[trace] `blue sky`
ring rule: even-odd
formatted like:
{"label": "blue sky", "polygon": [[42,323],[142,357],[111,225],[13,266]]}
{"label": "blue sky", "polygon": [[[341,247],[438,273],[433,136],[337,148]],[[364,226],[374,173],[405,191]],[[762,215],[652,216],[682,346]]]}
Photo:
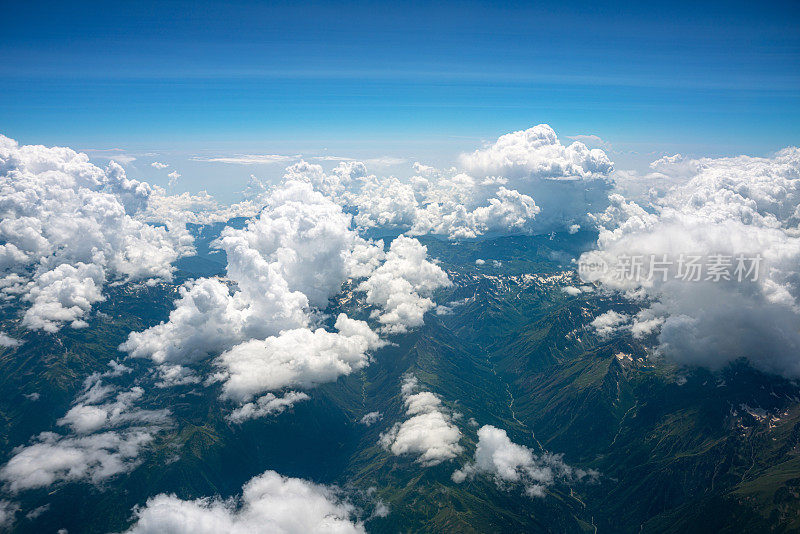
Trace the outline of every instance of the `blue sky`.
{"label": "blue sky", "polygon": [[[546,122],[563,137],[584,134],[600,135],[618,161],[635,163],[653,153],[678,151],[693,154],[767,153],[800,141],[800,8],[796,2],[663,3],[530,3],[274,3],[142,2],[124,6],[97,2],[16,2],[4,6],[0,26],[0,132],[26,143],[58,144],[97,150],[117,148],[137,154],[156,154],[181,160],[193,154],[333,154],[365,158],[394,157],[446,162],[500,134]],[[198,171],[203,185],[213,185],[214,165]],[[253,169],[231,171],[240,177]]]}

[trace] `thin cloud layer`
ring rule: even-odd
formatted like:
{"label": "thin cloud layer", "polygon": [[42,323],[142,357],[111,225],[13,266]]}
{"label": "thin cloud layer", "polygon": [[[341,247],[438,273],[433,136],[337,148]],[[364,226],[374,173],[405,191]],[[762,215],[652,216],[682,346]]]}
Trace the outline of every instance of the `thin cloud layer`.
{"label": "thin cloud layer", "polygon": [[247,402],[232,411],[226,418],[233,423],[241,423],[245,421],[269,416],[279,414],[292,407],[297,403],[309,399],[308,395],[302,392],[290,391],[284,395],[279,397],[272,393],[268,393],[251,402]]}
{"label": "thin cloud layer", "polygon": [[[139,386],[119,392],[105,380],[131,371],[126,367],[112,360],[110,370],[103,373],[94,373],[85,380],[83,391],[69,411],[58,421],[58,425],[68,427],[72,433],[64,435],[53,432],[44,432],[34,437],[31,444],[15,448],[12,457],[0,470],[0,480],[4,480],[7,491],[15,492],[49,486],[61,482],[87,482],[98,484],[110,477],[131,471],[140,464],[139,455],[161,429],[170,422],[170,413],[168,409],[147,410],[136,407],[144,392]],[[112,401],[108,398],[116,392]]]}
{"label": "thin cloud layer", "polygon": [[97,484],[110,477],[130,471],[139,464],[137,458],[142,448],[153,440],[153,433],[143,429],[132,429],[118,432],[106,432],[84,436],[67,437],[51,432],[44,432],[37,436],[35,443],[17,450],[7,464],[0,469],[0,478],[6,481],[6,488],[12,492],[49,486],[59,481],[86,481]]}
{"label": "thin cloud layer", "polygon": [[295,156],[282,155],[274,154],[239,154],[230,156],[196,156],[191,159],[194,161],[211,162],[227,164],[242,165],[257,165],[281,163],[288,162],[297,157]]}
{"label": "thin cloud layer", "polygon": [[0,528],[10,530],[15,522],[15,517],[20,508],[18,504],[4,500],[0,500]]}

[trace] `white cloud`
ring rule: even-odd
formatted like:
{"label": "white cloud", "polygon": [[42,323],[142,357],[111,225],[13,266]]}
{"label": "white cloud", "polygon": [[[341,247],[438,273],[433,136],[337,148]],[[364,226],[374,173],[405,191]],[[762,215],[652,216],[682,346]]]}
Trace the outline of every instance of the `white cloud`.
{"label": "white cloud", "polygon": [[174,187],[181,176],[181,174],[176,171],[173,171],[168,174],[169,179],[168,183],[169,187]]}
{"label": "white cloud", "polygon": [[366,426],[370,426],[381,420],[383,417],[382,413],[378,411],[374,411],[366,414],[361,418],[360,422]]}
{"label": "white cloud", "polygon": [[331,382],[342,376],[364,367],[368,362],[367,352],[385,344],[369,327],[366,322],[350,319],[344,314],[339,314],[335,326],[337,332],[329,332],[321,328],[314,330],[304,328],[282,331],[280,335],[261,340],[251,340],[238,345],[221,355],[215,362],[224,378],[223,398],[241,401],[249,401],[255,396],[265,392],[278,390],[288,387],[310,388],[322,383]]}
{"label": "white cloud", "polygon": [[[532,198],[515,190],[508,189],[502,185],[488,198],[483,198],[484,194],[473,196],[472,200],[462,199],[464,203],[449,198],[443,197],[440,201],[427,203],[424,209],[417,211],[416,219],[409,233],[417,235],[430,233],[446,235],[452,238],[472,238],[489,233],[529,232],[532,223],[541,210]],[[475,198],[479,199],[476,203]]]}
{"label": "white cloud", "polygon": [[384,263],[359,285],[359,290],[367,292],[367,304],[376,305],[381,309],[374,314],[383,326],[384,331],[392,333],[404,332],[409,328],[416,327],[423,324],[425,313],[435,306],[429,296],[438,288],[447,287],[452,284],[444,271],[438,266],[426,260],[428,250],[415,239],[399,235],[391,244],[389,250],[386,254]]}
{"label": "white cloud", "polygon": [[461,435],[459,430],[452,422],[452,416],[443,409],[441,400],[433,393],[425,391],[414,393],[418,385],[417,379],[411,375],[404,379],[401,389],[408,418],[401,423],[397,423],[388,431],[380,436],[380,444],[395,455],[416,455],[416,461],[425,466],[432,466],[454,458],[463,450],[459,443]]}
{"label": "white cloud", "polygon": [[355,222],[362,227],[390,227],[407,228],[412,226],[415,222],[419,208],[415,190],[410,184],[402,182],[396,178],[390,177],[383,179],[378,179],[373,176],[366,180],[357,194],[349,196],[347,202],[354,204],[357,208],[358,212],[355,217]]}
{"label": "white cloud", "polygon": [[174,219],[189,223],[205,225],[220,222],[226,222],[235,217],[251,218],[257,216],[263,206],[258,199],[247,199],[240,202],[228,205],[221,205],[211,195],[204,191],[194,194],[186,192],[176,195],[166,195],[164,190],[160,188],[153,188],[158,192],[151,197],[146,210],[140,215],[141,219],[150,222],[160,222]]}
{"label": "white cloud", "polygon": [[[237,298],[238,294],[231,296],[229,287],[220,280],[203,278],[186,284],[180,288],[180,296],[167,321],[141,332],[132,332],[120,348],[134,357],[147,357],[160,364],[165,363],[179,364],[196,361],[204,358],[210,353],[222,351],[232,346],[243,337],[242,329],[247,326],[250,315],[247,303],[243,298]],[[304,322],[304,316],[295,304],[294,315],[286,305],[287,319],[294,317],[297,322]],[[268,314],[266,320],[271,318]]]}
{"label": "white cloud", "polygon": [[25,518],[29,520],[34,520],[39,517],[46,512],[50,510],[50,504],[45,504],[34,509],[25,514]]}
{"label": "white cloud", "polygon": [[445,235],[452,239],[467,239],[489,234],[542,232],[570,227],[585,221],[588,212],[604,209],[607,205],[608,178],[613,166],[602,150],[589,150],[580,142],[564,147],[548,125],[540,125],[530,129],[501,136],[494,145],[460,158],[465,172],[454,169],[441,170],[415,163],[416,175],[406,182],[393,177],[377,177],[366,173],[362,163],[350,161],[348,165],[359,166],[359,174],[344,181],[336,170],[327,175],[320,166],[301,162],[290,168],[294,177],[308,181],[322,192],[355,209],[355,222],[362,227],[395,227],[408,230],[411,235],[434,234]]}
{"label": "white cloud", "polygon": [[[168,320],[141,332],[133,332],[120,348],[135,357],[148,357],[160,365],[177,366],[213,357],[217,371],[212,378],[222,382],[222,398],[241,404],[230,417],[239,420],[280,412],[301,398],[274,395],[288,388],[311,388],[362,368],[369,363],[369,352],[385,344],[367,323],[339,315],[332,331],[313,326],[319,322],[318,312],[325,309],[331,296],[338,294],[348,278],[367,278],[358,289],[366,292],[366,302],[377,307],[374,314],[386,332],[400,332],[422,324],[424,313],[435,305],[429,297],[434,289],[450,283],[442,269],[426,260],[427,251],[418,241],[401,236],[393,241],[388,252],[383,252],[382,242],[372,243],[360,238],[351,227],[351,219],[334,201],[311,188],[311,180],[296,180],[297,175],[322,172],[304,161],[287,169],[287,181],[271,190],[264,198],[265,206],[258,218],[250,221],[244,229],[225,228],[217,242],[227,255],[227,279],[203,278],[184,284]],[[335,173],[344,182],[363,172],[358,165],[342,164]]]}
{"label": "white cloud", "polygon": [[316,189],[338,203],[343,204],[346,197],[364,185],[371,177],[367,177],[367,170],[364,163],[352,160],[342,161],[329,173],[325,173],[321,166],[301,160],[285,169],[284,181],[302,181],[310,184]]}
{"label": "white cloud", "polygon": [[561,144],[553,129],[544,123],[526,130],[502,135],[492,146],[462,156],[461,161],[467,172],[476,177],[496,177],[506,180],[506,187],[531,197],[540,211],[524,230],[542,233],[553,230],[565,229],[586,220],[587,214],[604,209],[608,205],[607,194],[611,186],[609,176],[613,169],[613,164],[601,149],[589,149],[582,143],[577,141],[567,146]]}
{"label": "white cloud", "polygon": [[590,324],[596,331],[598,336],[605,339],[611,337],[618,329],[629,321],[629,316],[622,314],[612,310],[610,310],[596,317]]}
{"label": "white cloud", "polygon": [[414,169],[417,174],[406,182],[391,176],[378,177],[367,173],[364,163],[351,160],[344,161],[329,174],[320,166],[301,161],[287,168],[287,178],[306,181],[341,204],[354,208],[354,221],[361,227],[390,227],[407,230],[410,235],[436,234],[455,239],[469,239],[488,234],[543,232],[573,226],[586,220],[587,212],[605,209],[607,205],[608,178],[613,166],[601,149],[588,150],[581,142],[564,147],[548,125],[540,125],[525,131],[504,135],[492,146],[461,158],[466,173],[454,168],[441,170],[415,162]]}
{"label": "white cloud", "polygon": [[664,322],[664,318],[656,315],[649,309],[644,309],[635,316],[630,327],[633,337],[637,339],[641,339],[659,331]]}
{"label": "white cloud", "polygon": [[355,518],[358,510],[343,498],[335,488],[315,484],[301,479],[284,477],[273,471],[269,471],[250,480],[244,487],[241,498],[224,501],[217,498],[205,498],[192,501],[184,501],[173,495],[161,494],[149,499],[144,507],[135,509],[136,522],[128,532],[132,534],[160,534],[166,532],[177,534],[217,534],[223,532],[231,534],[244,534],[259,533],[282,534],[329,533],[334,534],[365,533],[363,524]]}
{"label": "white cloud", "polygon": [[211,162],[240,165],[256,165],[284,163],[298,158],[296,156],[269,154],[260,155],[256,154],[236,154],[238,155],[213,157],[205,156],[197,156],[190,158],[195,161]]}
{"label": "white cloud", "polygon": [[2,529],[10,531],[15,521],[15,517],[20,508],[19,504],[4,500],[0,500],[0,529]]}
{"label": "white cloud", "polygon": [[21,345],[22,341],[9,336],[4,332],[0,330],[0,347],[13,348]]}
{"label": "white cloud", "polygon": [[194,373],[191,369],[180,365],[172,365],[164,364],[158,366],[157,371],[160,381],[154,385],[159,388],[166,388],[199,383],[201,380],[199,376]]}
{"label": "white cloud", "polygon": [[348,253],[359,239],[349,228],[350,219],[339,207],[304,183],[290,182],[273,191],[261,215],[241,230],[226,228],[218,242],[228,257],[227,276],[235,285],[235,290],[220,279],[199,279],[181,288],[181,296],[167,321],[145,331],[131,334],[121,348],[136,357],[149,357],[158,363],[194,361],[231,348],[240,342],[277,335],[282,330],[307,327],[310,319],[307,311],[310,306],[324,306],[330,296],[338,292],[348,273],[346,269]]}
{"label": "white cloud", "polygon": [[551,127],[544,123],[525,130],[506,134],[498,138],[493,145],[462,156],[462,163],[468,172],[483,176],[491,175],[508,177],[530,177],[552,179],[567,179],[574,178],[587,179],[605,177],[614,167],[605,153],[598,149],[589,149],[582,143],[577,141],[568,146],[562,145]]}
{"label": "white cloud", "polygon": [[168,422],[170,413],[168,409],[152,410],[145,410],[132,407],[134,403],[142,398],[144,391],[141,387],[135,386],[129,390],[118,393],[114,401],[101,404],[97,404],[90,402],[80,402],[72,407],[58,422],[59,425],[70,427],[72,431],[78,434],[85,434],[97,431],[102,428],[111,428],[133,423],[138,424],[160,424]]}
{"label": "white cloud", "polygon": [[372,165],[381,166],[393,166],[400,165],[408,161],[404,158],[388,156],[383,156],[376,158],[372,158],[365,160],[365,163]]}
{"label": "white cloud", "polygon": [[353,158],[337,156],[329,155],[323,156],[314,156],[310,158],[315,160],[322,161],[333,161],[337,162],[346,161],[355,161],[355,159]]}
{"label": "white cloud", "polygon": [[137,218],[147,205],[154,191],[148,184],[128,179],[120,166],[111,160],[106,170],[91,164],[87,155],[77,153],[66,147],[20,146],[13,140],[0,135],[0,244],[0,292],[7,298],[20,298],[33,303],[26,312],[23,324],[29,328],[56,331],[66,322],[77,328],[85,326],[85,318],[94,303],[102,300],[102,288],[105,281],[130,280],[171,279],[174,259],[191,251],[191,238],[182,227],[171,226],[167,229],[146,224]]}
{"label": "white cloud", "polygon": [[521,484],[525,489],[526,494],[532,497],[542,497],[546,487],[553,485],[559,479],[567,481],[589,477],[593,478],[597,476],[597,472],[575,469],[564,463],[560,455],[545,453],[537,456],[527,447],[513,443],[508,437],[506,431],[486,424],[478,430],[478,442],[473,461],[452,474],[453,482],[460,483],[466,479],[483,474],[491,476],[500,488],[510,484]]}
{"label": "white cloud", "polygon": [[25,299],[32,302],[31,307],[26,310],[22,325],[32,329],[40,329],[50,332],[56,332],[63,323],[69,323],[74,328],[86,327],[86,323],[82,319],[88,312],[94,303],[104,300],[102,288],[105,282],[105,270],[99,265],[79,262],[75,265],[62,264],[38,276]]}
{"label": "white cloud", "polygon": [[598,136],[593,134],[577,134],[579,135],[568,136],[568,138],[582,143],[590,148],[602,148],[609,149],[609,143],[608,143]]}
{"label": "white cloud", "polygon": [[[674,179],[676,186],[659,192],[647,210],[619,195],[612,195],[610,207],[596,218],[601,230],[597,250],[585,254],[582,259],[610,266],[608,270],[582,273],[586,280],[601,282],[606,288],[628,294],[644,294],[651,304],[633,321],[632,332],[639,337],[658,332],[659,347],[667,355],[682,363],[704,365],[717,368],[735,359],[746,358],[758,369],[793,377],[800,377],[800,360],[796,356],[800,351],[800,287],[797,282],[800,269],[800,148],[787,148],[768,158],[747,157],[689,160],[681,156],[662,158],[652,165],[661,173]],[[706,280],[708,272],[704,271],[700,281],[681,280],[678,271],[679,260],[698,255],[704,266],[716,255],[727,257],[762,258],[758,279]],[[627,255],[645,258],[641,276],[637,281],[618,274],[614,267]],[[667,273],[650,272],[650,257],[668,261]]]}
{"label": "white cloud", "polygon": [[155,161],[151,163],[151,166],[157,169],[164,169],[170,166],[168,164],[156,161]]}
{"label": "white cloud", "polygon": [[0,470],[0,478],[6,481],[7,487],[11,492],[48,486],[58,481],[89,481],[96,484],[112,476],[129,471],[138,465],[137,457],[141,448],[153,440],[153,434],[146,429],[135,428],[129,430],[114,432],[105,432],[86,436],[66,437],[50,432],[40,433],[33,444],[15,449],[12,458]]}
{"label": "white cloud", "polygon": [[232,411],[227,418],[232,422],[236,423],[240,423],[244,421],[278,414],[293,406],[298,402],[306,400],[310,398],[307,394],[300,392],[290,391],[281,397],[278,397],[271,393],[261,396],[253,402],[248,402],[237,408]]}
{"label": "white cloud", "polygon": [[134,155],[125,153],[124,149],[116,148],[111,149],[90,149],[83,151],[93,158],[111,160],[123,165],[131,163],[137,159]]}
{"label": "white cloud", "polygon": [[48,486],[60,481],[86,481],[96,484],[112,476],[132,470],[140,463],[138,457],[142,448],[151,442],[158,431],[169,422],[169,410],[147,410],[136,408],[134,404],[142,398],[144,391],[139,386],[117,393],[114,399],[103,403],[115,390],[114,386],[104,383],[103,379],[118,376],[131,370],[127,367],[112,360],[109,371],[91,374],[84,382],[84,389],[70,410],[57,422],[61,426],[68,426],[73,434],[65,436],[52,432],[44,432],[35,437],[31,444],[14,448],[11,459],[0,469],[0,479],[5,481],[7,489],[12,492]]}

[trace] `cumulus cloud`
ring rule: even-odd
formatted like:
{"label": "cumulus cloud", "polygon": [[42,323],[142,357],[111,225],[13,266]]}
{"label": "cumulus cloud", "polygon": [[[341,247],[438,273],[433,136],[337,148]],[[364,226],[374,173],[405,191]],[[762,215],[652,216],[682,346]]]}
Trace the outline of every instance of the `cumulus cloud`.
{"label": "cumulus cloud", "polygon": [[74,328],[82,328],[88,324],[82,319],[96,302],[104,300],[102,288],[105,282],[105,270],[98,264],[78,262],[76,265],[62,264],[38,276],[25,299],[31,302],[31,306],[26,310],[22,324],[32,329],[40,329],[50,332],[56,332],[63,323],[68,323]]}
{"label": "cumulus cloud", "polygon": [[[274,395],[289,388],[311,388],[362,368],[369,363],[369,353],[385,344],[367,323],[339,314],[332,331],[318,326],[320,313],[348,279],[365,278],[357,290],[365,292],[367,303],[375,307],[373,314],[385,332],[397,333],[422,324],[424,313],[435,305],[429,297],[436,288],[451,284],[443,270],[427,260],[427,250],[417,240],[402,236],[395,239],[385,253],[382,242],[372,243],[361,238],[351,226],[351,217],[329,197],[313,189],[310,180],[297,180],[297,174],[322,172],[302,162],[287,169],[286,181],[268,192],[262,212],[242,229],[225,228],[216,244],[227,254],[227,278],[200,278],[184,285],[168,320],[141,332],[133,332],[119,348],[135,357],[146,357],[165,367],[161,373],[211,357],[217,370],[212,381],[222,381],[222,398],[241,404],[230,417],[236,421],[281,412],[302,398],[291,392],[279,398]],[[335,173],[343,183],[362,173],[358,165],[341,164]]]}
{"label": "cumulus cloud", "polygon": [[284,477],[273,471],[268,471],[244,484],[241,499],[223,500],[216,498],[206,498],[189,501],[182,500],[173,495],[161,494],[149,499],[144,506],[135,510],[136,522],[128,532],[132,534],[142,534],[170,532],[175,534],[220,533],[240,534],[251,533],[299,534],[310,532],[340,534],[365,532],[363,525],[356,517],[358,510],[344,498],[336,488],[315,484],[301,479]]}
{"label": "cumulus cloud", "polygon": [[169,164],[164,163],[156,161],[155,161],[151,163],[151,166],[157,169],[164,169],[169,167]]}
{"label": "cumulus cloud", "polygon": [[[768,158],[742,156],[728,158],[688,160],[681,156],[660,159],[652,165],[663,174],[676,177],[676,183],[644,207],[617,194],[610,196],[610,206],[596,218],[600,231],[597,250],[584,254],[581,264],[604,265],[608,268],[587,270],[581,274],[587,281],[600,282],[607,289],[647,299],[648,305],[632,322],[631,331],[641,337],[657,332],[660,350],[680,362],[718,367],[737,358],[747,358],[760,370],[796,377],[800,376],[800,360],[796,356],[800,347],[800,228],[800,148],[787,148]],[[631,268],[637,261],[635,274]]]}
{"label": "cumulus cloud", "polygon": [[357,240],[356,234],[349,229],[350,220],[340,207],[304,183],[293,181],[274,191],[262,213],[242,230],[225,228],[218,244],[228,254],[227,276],[231,283],[215,278],[202,278],[183,286],[175,308],[167,321],[142,332],[134,332],[120,348],[136,357],[148,357],[159,363],[178,363],[194,361],[231,348],[238,343],[252,339],[265,339],[284,330],[307,327],[310,320],[307,310],[311,306],[324,306],[330,296],[338,292],[347,277],[346,266],[348,252]]}
{"label": "cumulus cloud", "polygon": [[287,168],[287,176],[309,182],[318,190],[353,210],[355,223],[362,227],[392,227],[407,231],[409,235],[438,234],[454,239],[468,239],[491,234],[530,233],[564,229],[586,221],[588,212],[601,211],[608,205],[607,193],[611,186],[608,177],[614,166],[602,150],[588,148],[578,141],[567,146],[561,144],[553,130],[548,125],[540,125],[530,129],[501,136],[492,146],[461,156],[462,168],[438,169],[418,163],[413,164],[415,175],[409,180],[368,174],[363,162],[343,161],[329,174],[321,166],[301,161]]}
{"label": "cumulus cloud", "polygon": [[452,285],[447,275],[438,265],[426,260],[427,248],[416,239],[400,236],[392,242],[383,262],[369,277],[359,285],[359,290],[366,292],[366,303],[380,307],[373,314],[383,326],[383,331],[393,333],[404,332],[409,328],[420,326],[424,320],[424,314],[436,305],[429,297],[435,289]]}
{"label": "cumulus cloud", "polygon": [[522,485],[527,495],[534,497],[544,497],[545,488],[552,485],[558,480],[569,481],[598,476],[596,472],[576,469],[564,463],[561,456],[548,453],[536,455],[527,447],[513,443],[508,437],[506,431],[486,424],[478,430],[478,442],[474,456],[474,461],[453,473],[452,480],[457,483],[479,475],[491,476],[500,487],[511,485]]}
{"label": "cumulus cloud", "polygon": [[368,363],[367,351],[376,349],[384,344],[365,322],[348,318],[345,314],[340,314],[335,324],[336,332],[329,332],[321,328],[314,330],[303,328],[283,331],[280,335],[261,340],[252,340],[238,345],[220,356],[214,363],[223,370],[221,374],[224,378],[223,398],[246,401],[264,392],[289,387],[310,388],[322,383],[335,381],[339,377],[362,368]]}
{"label": "cumulus cloud", "polygon": [[459,443],[461,432],[452,422],[452,416],[445,410],[439,397],[428,391],[414,392],[419,386],[416,377],[409,376],[404,379],[401,389],[408,418],[401,423],[397,423],[389,430],[380,436],[379,443],[394,455],[409,455],[416,456],[416,461],[425,466],[432,466],[454,458],[463,450]]}
{"label": "cumulus cloud", "polygon": [[612,170],[613,164],[601,149],[589,149],[582,143],[577,141],[567,146],[561,144],[554,130],[546,124],[541,124],[528,129],[503,135],[491,146],[462,156],[462,163],[467,171],[479,175],[491,175],[509,177],[531,177],[553,179],[568,179],[577,178],[584,179],[604,177]]}
{"label": "cumulus cloud", "polygon": [[302,181],[310,184],[317,190],[338,203],[343,204],[345,198],[354,191],[360,190],[371,177],[367,177],[367,169],[363,162],[350,160],[340,162],[330,173],[326,173],[322,166],[301,160],[285,169],[284,180],[291,181]]}
{"label": "cumulus cloud", "polygon": [[341,201],[356,208],[355,222],[362,227],[393,227],[405,229],[412,235],[434,234],[445,235],[451,238],[472,238],[489,233],[525,232],[540,210],[536,203],[531,197],[513,189],[506,188],[504,179],[478,181],[465,173],[444,173],[419,165],[414,165],[419,171],[427,173],[431,178],[415,175],[409,183],[390,177],[369,176],[360,181],[361,189],[356,191],[350,190],[341,195]]}
{"label": "cumulus cloud", "polygon": [[531,197],[516,190],[500,186],[491,197],[484,200],[478,206],[470,207],[470,201],[465,205],[451,199],[443,199],[438,202],[427,202],[425,208],[417,212],[417,217],[409,233],[418,235],[430,233],[446,235],[452,238],[471,238],[490,233],[508,233],[530,231],[533,222],[541,209]]}
{"label": "cumulus cloud", "polygon": [[461,163],[469,174],[486,179],[494,177],[506,180],[506,187],[533,198],[540,212],[528,228],[528,232],[542,232],[567,229],[587,219],[587,214],[600,211],[608,205],[607,194],[611,187],[609,176],[613,169],[613,164],[602,149],[588,149],[583,143],[576,141],[569,145],[563,145],[551,127],[544,123],[526,130],[510,133],[502,136],[490,146],[462,156]]}
{"label": "cumulus cloud", "polygon": [[[629,318],[626,314],[622,314],[612,310],[610,310],[595,318],[589,325],[595,329],[598,336],[604,339],[611,337],[620,327],[628,322]],[[576,291],[580,294],[580,289]]]}
{"label": "cumulus cloud", "polygon": [[28,328],[56,332],[65,322],[76,328],[86,326],[85,318],[95,303],[103,299],[102,288],[106,281],[171,280],[174,260],[191,251],[191,238],[182,226],[170,225],[166,228],[147,224],[138,219],[138,214],[145,209],[154,190],[148,184],[127,178],[122,168],[112,160],[104,170],[88,162],[89,158],[68,148],[18,145],[14,140],[0,136],[0,243],[0,293],[5,299],[17,298],[31,303],[22,323]]}
{"label": "cumulus cloud", "polygon": [[417,193],[412,185],[393,177],[379,179],[373,176],[366,180],[357,194],[353,194],[348,197],[347,202],[356,206],[357,212],[355,219],[356,223],[362,227],[385,227],[408,228],[414,225],[420,208]]}

